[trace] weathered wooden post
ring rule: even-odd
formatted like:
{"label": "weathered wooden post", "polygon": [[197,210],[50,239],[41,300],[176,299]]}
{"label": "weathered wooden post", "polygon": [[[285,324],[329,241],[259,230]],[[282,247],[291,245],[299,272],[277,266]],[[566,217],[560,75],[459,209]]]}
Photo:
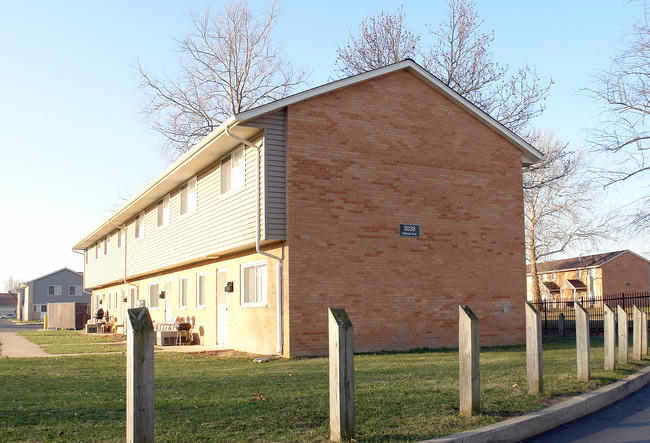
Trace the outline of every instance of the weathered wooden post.
{"label": "weathered wooden post", "polygon": [[558,336],[560,337],[564,337],[565,335],[565,317],[563,313],[561,312],[558,317]]}
{"label": "weathered wooden post", "polygon": [[527,377],[528,393],[533,394],[543,392],[542,350],[541,315],[533,306],[530,302],[526,302],[526,349]]}
{"label": "weathered wooden post", "polygon": [[628,364],[628,321],[627,314],[624,308],[619,305],[617,306],[618,328],[618,362],[624,364]]}
{"label": "weathered wooden post", "polygon": [[605,304],[604,307],[604,369],[612,371],[615,370],[615,365],[616,359],[615,355],[616,347],[616,336],[615,315],[614,310]]}
{"label": "weathered wooden post", "polygon": [[577,367],[577,377],[578,381],[590,381],[590,351],[589,314],[585,308],[579,302],[575,302],[576,328]]}
{"label": "weathered wooden post", "polygon": [[353,326],[344,309],[328,308],[329,316],[329,379],[330,401],[330,441],[350,440],[354,438],[355,417],[354,412],[354,357]]}
{"label": "weathered wooden post", "polygon": [[641,348],[642,352],[642,356],[647,356],[648,354],[648,324],[647,313],[644,311],[642,311],[642,343]]}
{"label": "weathered wooden post", "polygon": [[642,360],[642,324],[643,314],[642,310],[637,307],[639,306],[633,305],[633,360]]}
{"label": "weathered wooden post", "polygon": [[154,442],[154,369],[153,352],[155,339],[152,321],[148,309],[143,307],[127,310],[128,324],[127,332],[126,395],[126,442]]}
{"label": "weathered wooden post", "polygon": [[479,320],[467,305],[459,305],[459,361],[460,371],[459,380],[460,402],[460,412],[461,416],[468,417],[480,413],[480,391],[479,336]]}

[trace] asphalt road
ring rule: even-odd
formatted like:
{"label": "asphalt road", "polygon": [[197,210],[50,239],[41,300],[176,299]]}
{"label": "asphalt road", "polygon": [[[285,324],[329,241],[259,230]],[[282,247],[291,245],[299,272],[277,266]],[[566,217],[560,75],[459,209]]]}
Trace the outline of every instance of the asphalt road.
{"label": "asphalt road", "polygon": [[0,332],[15,332],[27,330],[35,330],[42,329],[43,327],[42,323],[33,323],[21,325],[22,324],[15,324],[9,319],[0,319]]}
{"label": "asphalt road", "polygon": [[650,384],[638,391],[619,401],[590,415],[566,424],[525,441],[538,443],[549,442],[613,443],[618,442],[650,442]]}

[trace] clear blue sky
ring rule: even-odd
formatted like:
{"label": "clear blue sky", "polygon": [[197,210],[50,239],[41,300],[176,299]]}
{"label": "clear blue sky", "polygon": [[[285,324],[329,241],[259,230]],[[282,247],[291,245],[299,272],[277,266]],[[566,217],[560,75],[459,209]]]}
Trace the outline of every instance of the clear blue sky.
{"label": "clear blue sky", "polygon": [[[132,68],[138,56],[146,68],[156,73],[175,72],[174,41],[190,31],[188,9],[203,10],[206,1],[90,1],[0,0],[0,153],[2,197],[0,207],[0,290],[9,274],[28,280],[66,266],[76,270],[83,270],[82,257],[70,251],[72,246],[121,204],[121,197],[130,197],[167,166],[158,149],[160,138],[145,125],[138,111],[137,79]],[[477,0],[477,8],[486,30],[494,29],[495,40],[492,46],[496,59],[515,68],[529,62],[545,80],[554,79],[545,114],[535,122],[536,126],[552,129],[574,148],[584,144],[585,130],[594,124],[596,109],[579,91],[589,80],[589,74],[608,66],[609,59],[621,46],[627,25],[640,13],[643,4],[612,1],[565,1],[548,0],[544,2]],[[384,8],[395,9],[400,1],[379,0],[314,2],[293,0],[281,2],[283,12],[275,30],[275,39],[284,41],[288,59],[311,70],[310,87],[322,84],[334,76],[335,51],[366,16]],[[422,42],[427,43],[426,25],[437,26],[448,14],[445,0],[405,1],[409,27],[424,34]],[[650,245],[621,242],[604,248],[631,248],[640,253],[650,252]],[[252,3],[260,10],[267,4],[257,0]],[[213,1],[213,10],[223,2]]]}

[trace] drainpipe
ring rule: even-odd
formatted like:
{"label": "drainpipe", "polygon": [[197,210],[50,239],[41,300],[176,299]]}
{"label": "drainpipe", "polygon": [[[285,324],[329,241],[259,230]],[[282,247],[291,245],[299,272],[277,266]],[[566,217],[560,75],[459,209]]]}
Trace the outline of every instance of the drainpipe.
{"label": "drainpipe", "polygon": [[260,157],[260,147],[251,142],[229,132],[228,126],[225,126],[225,133],[230,137],[240,142],[245,145],[256,149],[257,166],[256,177],[256,251],[260,254],[277,261],[276,272],[276,307],[277,329],[277,344],[276,353],[281,355],[283,350],[283,297],[282,274],[284,250],[284,246],[281,242],[281,256],[279,257],[261,250],[260,245],[260,214],[261,210],[260,195],[260,176],[261,172]]}

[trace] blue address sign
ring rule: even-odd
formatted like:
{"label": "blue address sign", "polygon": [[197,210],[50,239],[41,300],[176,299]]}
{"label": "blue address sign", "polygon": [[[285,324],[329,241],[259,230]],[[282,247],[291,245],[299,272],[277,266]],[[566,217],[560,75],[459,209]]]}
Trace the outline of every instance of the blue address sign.
{"label": "blue address sign", "polygon": [[399,235],[402,237],[420,237],[420,226],[416,224],[400,224],[399,227]]}

